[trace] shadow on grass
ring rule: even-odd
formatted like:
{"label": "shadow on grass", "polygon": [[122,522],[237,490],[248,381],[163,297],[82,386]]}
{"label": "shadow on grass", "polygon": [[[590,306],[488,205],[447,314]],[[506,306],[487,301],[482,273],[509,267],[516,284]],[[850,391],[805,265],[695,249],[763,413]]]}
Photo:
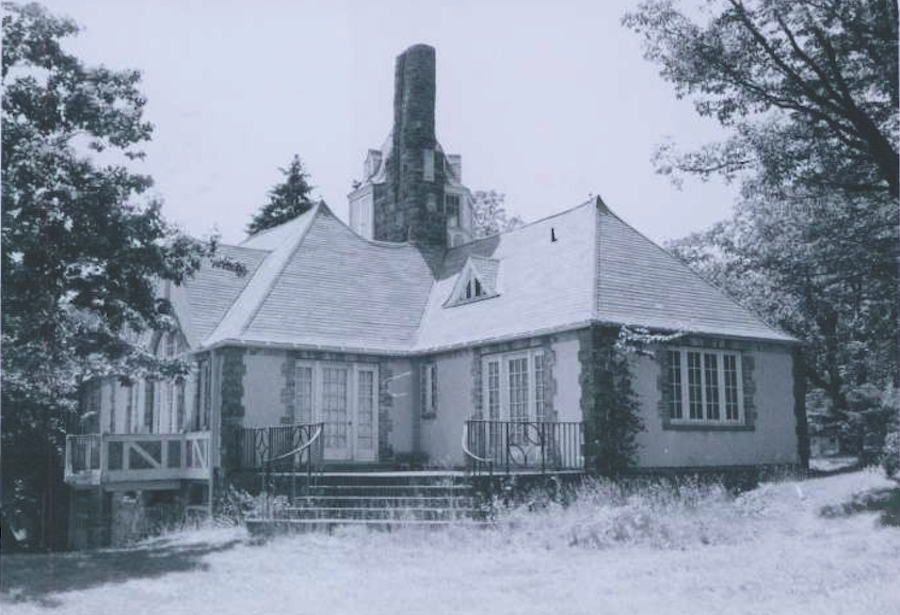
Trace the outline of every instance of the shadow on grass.
{"label": "shadow on grass", "polygon": [[206,543],[176,544],[159,541],[147,545],[128,549],[67,553],[5,555],[0,558],[0,597],[4,601],[34,601],[44,606],[51,607],[60,606],[59,602],[51,596],[55,593],[86,589],[112,583],[120,583],[135,579],[156,578],[172,573],[208,569],[209,565],[202,561],[205,556],[232,548],[242,541],[234,539],[228,542],[213,544]]}
{"label": "shadow on grass", "polygon": [[881,512],[880,523],[885,526],[900,527],[900,487],[873,490],[854,496],[852,500],[838,505],[826,506],[820,512],[821,516],[831,518],[844,517],[863,512]]}

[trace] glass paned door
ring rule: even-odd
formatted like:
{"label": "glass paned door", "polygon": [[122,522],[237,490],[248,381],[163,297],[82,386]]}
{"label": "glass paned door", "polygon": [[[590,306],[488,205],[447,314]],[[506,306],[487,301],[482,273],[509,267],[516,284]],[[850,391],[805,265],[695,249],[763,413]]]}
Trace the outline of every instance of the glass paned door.
{"label": "glass paned door", "polygon": [[375,461],[377,456],[378,441],[377,430],[377,380],[375,368],[356,366],[356,417],[354,422],[356,439],[353,454],[354,459],[358,461]]}
{"label": "glass paned door", "polygon": [[326,459],[350,459],[349,423],[348,384],[348,368],[344,366],[323,366],[322,371],[322,419],[324,423],[324,446]]}

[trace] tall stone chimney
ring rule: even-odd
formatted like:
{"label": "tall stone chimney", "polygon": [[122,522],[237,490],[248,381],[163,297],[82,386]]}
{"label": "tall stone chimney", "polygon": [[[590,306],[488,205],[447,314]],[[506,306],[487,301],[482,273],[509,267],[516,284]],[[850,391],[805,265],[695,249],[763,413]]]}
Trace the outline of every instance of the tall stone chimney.
{"label": "tall stone chimney", "polygon": [[422,245],[442,248],[446,246],[446,234],[444,216],[444,190],[445,176],[443,156],[439,151],[435,133],[435,98],[436,82],[435,49],[421,44],[410,47],[397,57],[395,71],[394,120],[392,135],[392,150],[386,162],[387,184],[385,194],[375,194],[374,239],[389,241],[408,241]]}

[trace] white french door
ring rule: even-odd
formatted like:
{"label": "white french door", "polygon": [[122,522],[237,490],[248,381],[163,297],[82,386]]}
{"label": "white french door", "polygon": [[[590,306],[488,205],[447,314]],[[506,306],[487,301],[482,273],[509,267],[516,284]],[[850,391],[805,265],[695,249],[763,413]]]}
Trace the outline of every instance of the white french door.
{"label": "white french door", "polygon": [[322,361],[318,362],[298,362],[295,383],[295,417],[298,422],[324,422],[323,440],[325,460],[375,461],[377,457],[378,429],[378,366],[366,364],[352,364]]}
{"label": "white french door", "polygon": [[[483,367],[483,381],[484,419],[492,421],[508,421],[514,423],[541,422],[546,420],[544,398],[544,371],[543,354],[541,349],[533,349],[525,351],[485,356]],[[509,444],[520,444],[527,440],[527,427],[523,425],[515,425],[491,424],[488,429],[488,440],[490,448],[496,454],[502,454],[505,447]]]}

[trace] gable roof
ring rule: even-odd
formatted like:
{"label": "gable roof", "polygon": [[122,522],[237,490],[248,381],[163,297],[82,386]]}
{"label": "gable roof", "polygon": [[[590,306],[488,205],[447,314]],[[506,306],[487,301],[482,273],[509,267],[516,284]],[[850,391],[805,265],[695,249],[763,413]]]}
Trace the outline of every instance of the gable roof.
{"label": "gable roof", "polygon": [[[253,236],[237,247],[223,247],[223,252],[248,265],[248,275],[241,279],[230,272],[206,268],[186,285],[190,326],[201,347],[232,343],[251,345],[269,344],[388,354],[423,353],[493,341],[580,328],[596,322],[774,341],[793,341],[791,337],[772,328],[616,216],[598,199],[511,231],[452,248],[437,257],[410,244],[372,241],[356,235],[322,203],[286,224]],[[466,272],[474,272],[486,286],[498,292],[482,300],[457,302],[453,300]]]}

